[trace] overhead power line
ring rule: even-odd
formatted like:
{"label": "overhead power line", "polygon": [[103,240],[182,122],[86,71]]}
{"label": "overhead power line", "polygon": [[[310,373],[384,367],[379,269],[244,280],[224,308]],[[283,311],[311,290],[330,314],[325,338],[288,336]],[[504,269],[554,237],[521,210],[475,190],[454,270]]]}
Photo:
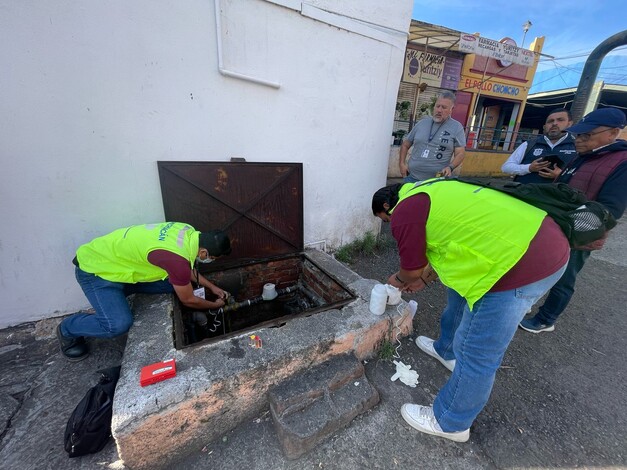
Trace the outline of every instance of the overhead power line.
{"label": "overhead power line", "polygon": [[[553,58],[555,59],[545,58],[541,58],[540,57],[539,62],[544,62],[552,60],[563,60],[575,58],[585,57],[589,55],[593,51],[591,50],[586,52],[585,52],[568,56]],[[627,46],[624,46],[613,49],[610,53],[619,51],[627,49]]]}

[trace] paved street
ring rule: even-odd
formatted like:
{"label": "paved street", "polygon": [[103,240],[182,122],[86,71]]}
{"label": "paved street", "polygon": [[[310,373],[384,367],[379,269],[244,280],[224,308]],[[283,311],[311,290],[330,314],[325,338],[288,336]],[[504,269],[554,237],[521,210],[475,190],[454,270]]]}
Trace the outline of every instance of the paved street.
{"label": "paved street", "polygon": [[[401,341],[400,358],[420,374],[416,389],[390,380],[395,368],[391,361],[373,360],[365,364],[368,377],[381,394],[381,403],[300,459],[291,462],[283,459],[268,411],[235,429],[177,466],[183,469],[290,469],[497,468],[627,468],[627,402],[627,366],[625,361],[627,245],[627,222],[621,221],[604,250],[593,255],[580,275],[575,297],[553,333],[534,335],[519,330],[500,369],[490,402],[473,425],[469,443],[460,444],[420,434],[405,424],[398,409],[406,401],[429,404],[449,374],[444,367],[418,350],[411,340],[418,334],[437,336],[439,314],[443,306],[444,289],[438,285],[411,297],[419,302],[414,335]],[[69,460],[63,449],[63,431],[70,412],[96,378],[94,370],[119,362],[125,341],[94,341],[94,355],[82,362],[72,365],[60,357],[53,335],[55,319],[0,331],[0,356],[3,369],[0,379],[0,424],[8,422],[8,427],[1,427],[0,460],[4,469],[83,469],[124,468],[112,443],[97,455]],[[396,267],[397,260],[394,248],[385,253],[353,261],[351,267],[362,276],[383,281]]]}

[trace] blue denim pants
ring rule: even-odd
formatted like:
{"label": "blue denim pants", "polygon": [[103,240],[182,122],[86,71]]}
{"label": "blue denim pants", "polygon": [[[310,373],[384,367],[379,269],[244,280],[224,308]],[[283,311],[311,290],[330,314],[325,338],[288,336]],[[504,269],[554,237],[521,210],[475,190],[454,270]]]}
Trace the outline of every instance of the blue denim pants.
{"label": "blue denim pants", "polygon": [[84,336],[88,337],[109,338],[115,337],[125,333],[129,330],[133,322],[133,316],[126,298],[129,294],[138,293],[156,294],[173,292],[173,286],[166,280],[153,282],[129,284],[107,281],[93,274],[87,273],[76,267],[75,272],[76,278],[85,295],[95,310],[95,314],[77,313],[65,319],[61,324],[60,328],[63,336],[72,337]]}
{"label": "blue denim pants", "polygon": [[571,250],[569,262],[563,275],[551,289],[544,303],[540,308],[535,317],[543,324],[549,325],[553,325],[562,312],[565,310],[570,301],[575,290],[575,284],[578,273],[583,267],[591,252],[589,251]]}
{"label": "blue denim pants", "polygon": [[528,310],[557,282],[566,268],[565,266],[557,272],[537,282],[507,291],[487,293],[475,303],[471,312],[465,299],[452,289],[448,289],[448,302],[441,318],[441,334],[434,347],[438,354],[447,360],[456,359],[455,369],[448,381],[439,392],[434,402],[434,414],[441,428],[446,432],[454,432],[468,429],[486,404],[489,398],[497,371],[520,322]]}

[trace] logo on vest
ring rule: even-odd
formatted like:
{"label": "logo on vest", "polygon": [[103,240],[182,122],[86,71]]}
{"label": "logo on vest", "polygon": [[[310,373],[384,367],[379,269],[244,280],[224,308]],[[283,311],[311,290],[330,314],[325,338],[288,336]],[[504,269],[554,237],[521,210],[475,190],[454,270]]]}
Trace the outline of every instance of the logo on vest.
{"label": "logo on vest", "polygon": [[171,222],[162,227],[159,233],[158,240],[160,241],[164,241],[166,237],[168,231],[174,224],[175,223]]}
{"label": "logo on vest", "polygon": [[539,149],[534,149],[533,154],[533,156],[539,156],[543,153],[543,149],[541,148],[537,148]]}

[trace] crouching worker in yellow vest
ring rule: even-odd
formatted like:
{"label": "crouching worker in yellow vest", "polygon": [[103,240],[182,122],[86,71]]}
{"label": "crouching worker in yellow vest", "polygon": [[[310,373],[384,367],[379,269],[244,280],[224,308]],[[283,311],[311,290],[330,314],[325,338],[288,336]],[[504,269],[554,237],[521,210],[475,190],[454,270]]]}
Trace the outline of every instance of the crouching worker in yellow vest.
{"label": "crouching worker in yellow vest", "polygon": [[[231,252],[230,239],[223,231],[198,232],[188,224],[175,222],[132,226],[116,230],[79,247],[74,259],[76,278],[87,298],[95,310],[95,314],[77,313],[63,320],[57,328],[57,335],[62,353],[71,361],[83,360],[89,353],[84,337],[111,338],[126,333],[133,323],[133,317],[126,296],[135,293],[165,293],[174,292],[185,306],[195,309],[214,309],[224,306],[226,293],[199,274],[194,268],[197,263],[208,263]],[[191,281],[198,283],[218,298],[214,302],[195,295]]]}
{"label": "crouching worker in yellow vest", "polygon": [[441,333],[437,341],[420,335],[416,340],[417,347],[453,372],[438,394],[432,406],[404,403],[401,413],[406,422],[416,430],[460,442],[468,441],[471,425],[488,401],[497,370],[522,318],[540,297],[548,291],[562,275],[569,258],[569,243],[557,224],[543,211],[501,192],[461,182],[435,179],[421,183],[387,186],[373,195],[372,207],[374,215],[391,224],[391,232],[397,242],[400,258],[400,270],[389,277],[388,283],[406,292],[420,291],[427,283],[421,278],[424,269],[429,263],[447,289],[447,304],[441,316]]}

